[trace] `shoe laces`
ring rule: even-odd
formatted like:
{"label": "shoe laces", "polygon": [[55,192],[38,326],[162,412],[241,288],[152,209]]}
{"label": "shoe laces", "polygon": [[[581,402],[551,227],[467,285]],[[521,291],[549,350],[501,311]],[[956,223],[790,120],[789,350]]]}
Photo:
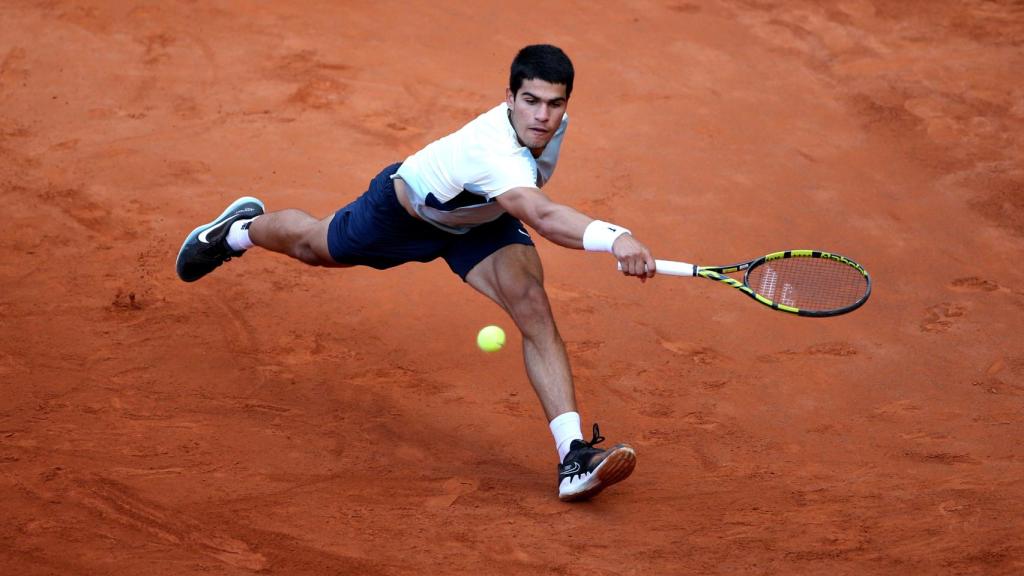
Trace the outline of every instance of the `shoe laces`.
{"label": "shoe laces", "polygon": [[606,439],[600,435],[599,430],[598,424],[594,422],[592,431],[593,435],[591,440],[588,442],[582,442],[588,446],[586,447],[591,447],[604,441]]}
{"label": "shoe laces", "polygon": [[583,450],[587,452],[595,451],[599,452],[602,450],[594,446],[602,442],[606,439],[600,435],[598,426],[595,422],[593,426],[593,434],[592,438],[589,442],[581,439],[574,440],[573,444],[574,448],[573,451]]}
{"label": "shoe laces", "polygon": [[577,439],[572,442],[570,451],[566,457],[565,462],[569,462],[571,459],[582,463],[590,459],[594,455],[605,451],[594,446],[602,442],[606,439],[600,435],[598,426],[595,422],[593,426],[593,436],[589,442],[582,439]]}

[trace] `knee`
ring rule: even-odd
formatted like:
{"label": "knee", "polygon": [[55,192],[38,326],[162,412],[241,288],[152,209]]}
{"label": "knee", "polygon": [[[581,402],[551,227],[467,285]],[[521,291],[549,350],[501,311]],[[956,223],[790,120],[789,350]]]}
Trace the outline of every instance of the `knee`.
{"label": "knee", "polygon": [[330,261],[326,259],[326,243],[321,236],[326,236],[326,231],[322,229],[321,223],[310,218],[301,231],[297,231],[289,250],[289,255],[309,265],[316,266],[328,265]]}
{"label": "knee", "polygon": [[521,329],[548,324],[552,321],[552,315],[548,298],[542,284],[538,279],[531,278],[520,283],[507,297],[508,310],[513,319]]}
{"label": "knee", "polygon": [[310,266],[317,266],[321,265],[320,261],[312,251],[307,248],[300,245],[293,246],[293,248],[290,255],[294,258]]}
{"label": "knee", "polygon": [[315,266],[321,266],[325,264],[308,237],[303,237],[298,240],[291,246],[290,255],[294,258],[308,265]]}

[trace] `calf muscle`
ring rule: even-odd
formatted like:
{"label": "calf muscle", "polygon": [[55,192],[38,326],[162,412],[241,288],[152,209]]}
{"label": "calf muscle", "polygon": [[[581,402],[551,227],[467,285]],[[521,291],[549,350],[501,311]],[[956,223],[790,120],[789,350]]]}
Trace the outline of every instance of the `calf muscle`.
{"label": "calf muscle", "polygon": [[271,251],[284,254],[313,266],[341,266],[331,258],[327,245],[327,232],[331,217],[319,220],[301,210],[287,209],[264,215],[254,221],[249,230],[252,241],[258,246]]}

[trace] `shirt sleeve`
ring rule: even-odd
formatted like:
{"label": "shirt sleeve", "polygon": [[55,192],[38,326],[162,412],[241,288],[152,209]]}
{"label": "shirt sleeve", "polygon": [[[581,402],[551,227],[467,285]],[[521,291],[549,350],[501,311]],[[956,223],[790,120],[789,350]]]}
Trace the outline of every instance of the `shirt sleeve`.
{"label": "shirt sleeve", "polygon": [[474,183],[479,190],[479,193],[491,199],[511,189],[521,187],[537,187],[537,167],[532,158],[528,158],[521,154],[515,154],[506,156],[491,156],[484,164],[484,169]]}

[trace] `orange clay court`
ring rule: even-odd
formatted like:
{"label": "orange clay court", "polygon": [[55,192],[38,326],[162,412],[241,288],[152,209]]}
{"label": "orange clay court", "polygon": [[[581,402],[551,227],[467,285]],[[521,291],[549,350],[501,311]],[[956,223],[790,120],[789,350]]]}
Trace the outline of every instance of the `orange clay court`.
{"label": "orange clay court", "polygon": [[[606,4],[577,2],[6,2],[0,7],[0,572],[11,575],[360,574],[595,574],[1004,575],[1024,573],[1024,276],[1020,269],[1024,230],[1024,5],[1011,1],[645,1]],[[635,231],[659,258],[720,265],[787,248],[829,249],[855,258],[871,272],[875,291],[865,307],[842,317],[812,320],[774,312],[713,281],[659,276],[644,284],[616,273],[612,256],[563,249],[537,237],[551,302],[572,360],[585,435],[596,420],[610,441],[630,441],[639,453],[635,474],[590,502],[566,505],[555,496],[556,459],[543,413],[523,371],[519,338],[505,314],[437,262],[385,271],[313,269],[272,253],[246,255],[192,286],[176,279],[173,260],[184,235],[239,195],[258,195],[271,210],[295,206],[325,216],[359,195],[373,175],[501,102],[515,50],[534,41],[560,45],[572,57],[577,72],[562,160],[546,194]],[[474,335],[488,323],[504,326],[511,342],[496,354],[479,352]]]}

